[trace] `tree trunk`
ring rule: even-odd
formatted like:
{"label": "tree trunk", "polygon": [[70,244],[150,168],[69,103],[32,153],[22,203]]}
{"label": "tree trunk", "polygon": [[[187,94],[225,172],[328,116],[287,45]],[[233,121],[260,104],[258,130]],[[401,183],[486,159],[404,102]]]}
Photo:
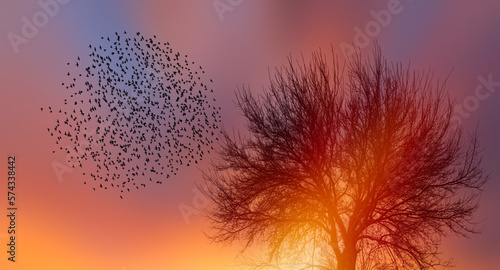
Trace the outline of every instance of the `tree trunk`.
{"label": "tree trunk", "polygon": [[352,254],[347,254],[346,258],[345,269],[346,270],[355,270],[356,268],[356,253]]}
{"label": "tree trunk", "polygon": [[343,252],[342,253],[342,258],[338,258],[338,270],[356,270],[356,265],[357,251],[355,245],[356,244],[346,244],[346,246]]}

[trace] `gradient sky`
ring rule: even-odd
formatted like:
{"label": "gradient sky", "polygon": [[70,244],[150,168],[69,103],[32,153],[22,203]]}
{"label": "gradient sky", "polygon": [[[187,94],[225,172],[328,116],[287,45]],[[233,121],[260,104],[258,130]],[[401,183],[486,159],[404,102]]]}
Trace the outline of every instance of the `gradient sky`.
{"label": "gradient sky", "polygon": [[[184,269],[236,269],[238,245],[224,246],[210,243],[203,233],[209,229],[202,215],[192,215],[188,224],[179,210],[180,205],[193,206],[195,183],[201,183],[201,170],[208,167],[208,159],[204,160],[197,169],[182,168],[179,176],[161,185],[135,192],[124,200],[108,192],[94,191],[83,183],[82,175],[76,170],[63,176],[60,182],[51,167],[52,162],[64,162],[64,154],[51,154],[55,143],[45,130],[54,123],[54,118],[40,112],[40,107],[61,103],[67,94],[60,85],[66,72],[66,63],[88,53],[88,45],[117,31],[140,32],[146,36],[156,36],[201,65],[213,80],[218,103],[222,108],[224,126],[229,129],[241,128],[243,120],[233,102],[235,90],[245,84],[258,94],[268,83],[268,70],[286,63],[288,55],[308,57],[312,50],[337,51],[342,62],[341,44],[356,43],[358,31],[375,22],[373,14],[387,9],[388,1],[353,1],[243,0],[220,19],[211,0],[134,0],[73,0],[59,6],[58,10],[39,31],[15,52],[7,37],[10,32],[20,35],[24,17],[29,19],[42,9],[37,1],[2,0],[0,7],[0,125],[0,269],[32,270],[36,269],[67,270],[92,269],[101,270]],[[451,73],[446,83],[451,97],[459,104],[474,97],[480,76],[500,82],[500,0],[417,1],[401,0],[398,8],[400,12],[391,16],[390,22],[374,35],[388,59],[410,63],[414,69],[432,69],[435,78],[444,79]],[[500,143],[500,86],[462,119],[466,130],[471,131],[478,125],[485,170],[491,177],[484,190],[476,220],[481,221],[482,233],[469,239],[451,237],[445,240],[443,246],[444,255],[454,257],[458,270],[481,269],[500,269],[500,179]],[[18,230],[17,263],[8,262],[6,254],[7,155],[17,155]],[[373,43],[370,38],[368,46],[361,48],[361,54],[370,54]]]}

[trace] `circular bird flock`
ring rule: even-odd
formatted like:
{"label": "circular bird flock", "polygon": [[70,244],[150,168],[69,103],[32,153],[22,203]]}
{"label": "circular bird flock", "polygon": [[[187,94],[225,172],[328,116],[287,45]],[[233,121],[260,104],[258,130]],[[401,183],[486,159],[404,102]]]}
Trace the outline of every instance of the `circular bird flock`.
{"label": "circular bird flock", "polygon": [[62,84],[70,94],[58,108],[52,107],[40,108],[56,115],[56,125],[47,129],[51,136],[55,136],[57,149],[52,152],[62,151],[71,157],[66,159],[72,167],[82,167],[86,178],[83,183],[88,184],[87,177],[95,181],[89,181],[93,188],[116,189],[125,192],[144,187],[151,182],[161,184],[163,180],[175,176],[181,166],[192,166],[200,161],[206,153],[211,152],[213,141],[217,139],[218,127],[220,122],[219,107],[213,107],[213,91],[202,81],[204,72],[202,68],[171,48],[169,43],[161,43],[154,38],[147,38],[138,33],[130,35],[125,32],[102,38],[102,45],[89,45],[90,53],[87,57],[78,57],[76,63],[68,63],[68,81]]}

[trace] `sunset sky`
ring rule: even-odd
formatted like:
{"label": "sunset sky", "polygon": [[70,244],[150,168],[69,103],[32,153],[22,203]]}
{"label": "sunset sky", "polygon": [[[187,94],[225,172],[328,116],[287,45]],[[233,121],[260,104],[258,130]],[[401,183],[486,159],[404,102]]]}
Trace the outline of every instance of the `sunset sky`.
{"label": "sunset sky", "polygon": [[[39,111],[41,107],[61,104],[68,94],[61,85],[67,71],[66,63],[89,53],[89,45],[117,32],[140,32],[145,36],[157,36],[158,41],[167,42],[201,66],[213,81],[212,87],[221,110],[224,127],[229,130],[244,128],[244,120],[234,103],[235,91],[244,85],[257,94],[269,84],[269,71],[288,62],[288,56],[309,58],[311,52],[320,49],[326,52],[334,51],[342,63],[346,46],[354,44],[359,47],[362,55],[370,55],[375,39],[379,43],[385,56],[392,61],[400,61],[416,70],[431,70],[436,81],[447,81],[448,94],[463,109],[457,118],[470,133],[477,127],[482,151],[484,171],[490,174],[490,180],[484,187],[480,206],[475,216],[483,233],[467,238],[449,237],[442,243],[443,256],[454,258],[458,270],[483,269],[500,269],[500,142],[500,0],[465,1],[395,0],[376,1],[220,0],[93,0],[25,1],[3,0],[0,5],[0,117],[0,270],[27,270],[43,269],[58,270],[156,270],[171,269],[194,270],[226,270],[239,269],[237,256],[241,247],[238,243],[228,246],[211,243],[204,233],[211,229],[199,211],[185,217],[179,209],[195,209],[206,201],[196,192],[196,184],[202,184],[202,170],[208,168],[211,156],[204,159],[197,168],[183,167],[173,179],[132,193],[122,201],[116,193],[100,190],[94,191],[83,183],[84,177],[78,169],[65,173],[59,180],[53,169],[54,162],[64,163],[65,155],[59,152],[53,153],[54,139],[47,134],[47,127],[53,126],[55,118]],[[7,260],[7,158],[16,155],[17,249],[15,264]],[[45,12],[42,3],[58,3],[43,25],[23,43],[12,43],[12,33],[22,37],[25,21],[33,21],[33,15]],[[488,96],[479,98],[478,89],[490,91]],[[259,248],[251,250],[258,254]]]}

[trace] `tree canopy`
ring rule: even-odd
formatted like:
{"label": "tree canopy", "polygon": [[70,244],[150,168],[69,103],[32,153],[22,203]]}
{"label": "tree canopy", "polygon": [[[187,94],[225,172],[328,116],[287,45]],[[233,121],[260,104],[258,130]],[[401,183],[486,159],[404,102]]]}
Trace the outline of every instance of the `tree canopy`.
{"label": "tree canopy", "polygon": [[480,191],[487,178],[482,171],[476,134],[468,135],[460,128],[454,128],[450,122],[453,106],[444,90],[444,85],[436,83],[428,73],[415,72],[399,63],[388,63],[378,47],[370,60],[364,60],[359,54],[340,69],[335,55],[330,63],[322,52],[315,52],[309,62],[290,59],[288,65],[276,69],[269,86],[262,95],[255,96],[246,87],[237,93],[237,103],[245,118],[249,136],[244,136],[224,131],[221,145],[220,158],[204,176],[206,185],[204,192],[214,204],[207,211],[213,227],[212,240],[219,242],[243,241],[245,248],[257,243],[268,248],[264,258],[254,266],[277,266],[286,261],[292,261],[297,268],[350,270],[359,269],[436,269],[450,265],[450,261],[440,257],[439,246],[443,237],[450,235],[466,236],[476,232],[472,215],[478,207]]}

